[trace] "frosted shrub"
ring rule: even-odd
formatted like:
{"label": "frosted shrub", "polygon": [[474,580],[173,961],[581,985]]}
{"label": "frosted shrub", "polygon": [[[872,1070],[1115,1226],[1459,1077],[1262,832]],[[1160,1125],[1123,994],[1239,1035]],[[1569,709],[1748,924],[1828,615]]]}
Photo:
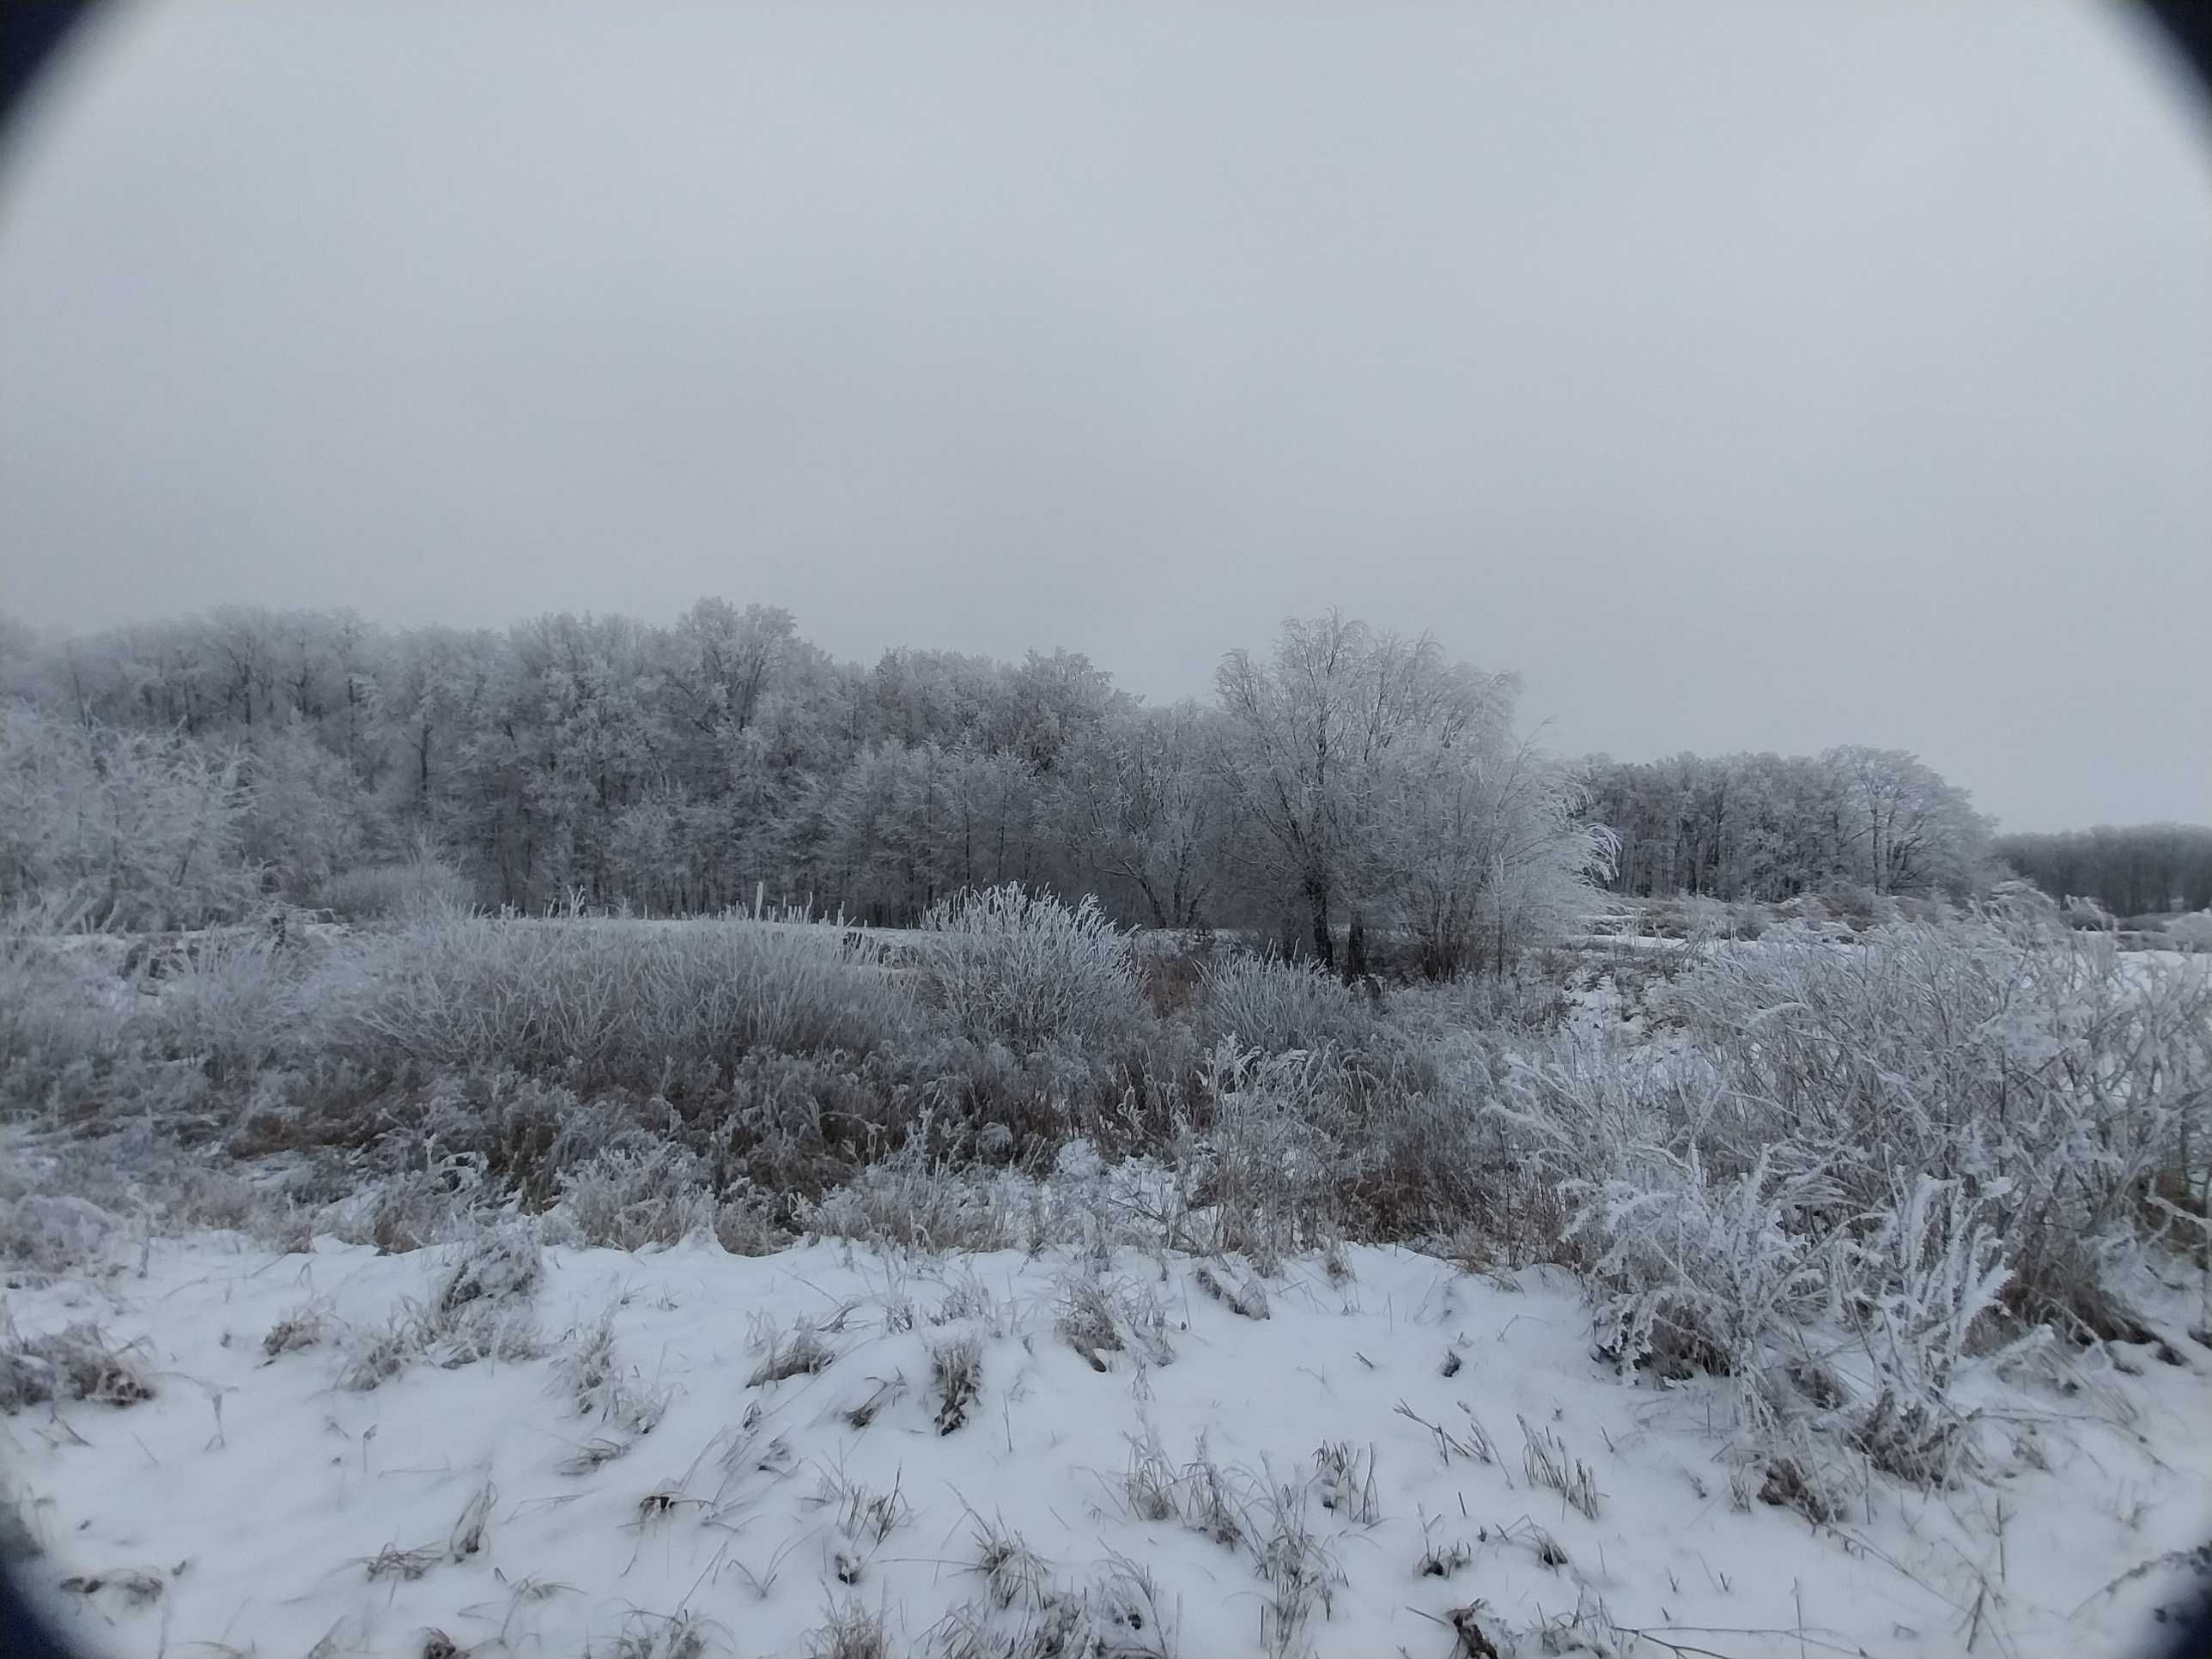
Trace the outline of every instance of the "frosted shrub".
{"label": "frosted shrub", "polygon": [[88,951],[58,950],[52,942],[17,930],[15,924],[36,925],[43,916],[0,918],[0,1105],[13,1107],[68,1103],[136,1060],[149,1060],[143,1035],[132,1027],[139,998]]}
{"label": "frosted shrub", "polygon": [[404,1253],[470,1233],[475,1224],[471,1218],[493,1200],[495,1190],[480,1155],[456,1154],[424,1158],[421,1164],[392,1174],[330,1205],[318,1218],[318,1228],[347,1242],[374,1243],[382,1254]]}
{"label": "frosted shrub", "polygon": [[155,1397],[155,1389],[138,1359],[136,1348],[112,1346],[94,1323],[79,1322],[56,1332],[25,1338],[10,1328],[0,1328],[0,1413],[12,1413],[32,1405],[72,1400],[127,1406]]}
{"label": "frosted shrub", "polygon": [[1235,957],[1207,968],[1203,979],[1204,1026],[1210,1040],[1233,1038],[1243,1046],[1270,1054],[1333,1046],[1346,1049],[1358,1045],[1375,1030],[1375,1019],[1345,988],[1314,967],[1273,957]]}
{"label": "frosted shrub", "polygon": [[0,1261],[21,1264],[41,1274],[83,1271],[99,1263],[122,1228],[117,1218],[81,1197],[15,1189],[15,1181],[0,1181]]}
{"label": "frosted shrub", "polygon": [[1565,1190],[1577,1205],[1565,1234],[1595,1249],[1585,1273],[1604,1298],[1599,1331],[1600,1346],[1623,1360],[1652,1364],[1665,1376],[1705,1370],[1739,1376],[1750,1416],[1764,1416],[1762,1373],[1768,1338],[1820,1304],[1832,1252],[1814,1215],[1833,1201],[1833,1186],[1795,1149],[1768,1149],[1750,1170],[1729,1182],[1711,1182],[1693,1152],[1680,1158],[1645,1147],[1628,1153],[1623,1173],[1601,1181],[1570,1181]]}
{"label": "frosted shrub", "polygon": [[1792,1136],[1821,1151],[1853,1205],[1870,1214],[1892,1206],[1892,1171],[1907,1170],[1961,1183],[2012,1269],[2005,1302],[2019,1319],[2055,1322],[2069,1334],[2110,1338],[2136,1325],[2112,1293],[2113,1270],[2154,1210],[2187,1246],[2202,1243],[2203,1223],[2173,1197],[2202,1189],[2202,1152],[2211,1119],[2203,1090],[2212,1078],[2212,976],[2197,967],[2116,957],[2108,940],[2075,936],[2026,920],[2002,918],[1969,925],[1893,927],[1853,951],[1788,938],[1715,961],[1674,988],[1671,1002],[1717,1067],[1729,1103],[1698,1128],[1709,1160],[1740,1166],[1759,1141]]}
{"label": "frosted shrub", "polygon": [[1256,1050],[1239,1051],[1224,1039],[1206,1062],[1203,1074],[1215,1105],[1215,1123],[1200,1157],[1186,1162],[1186,1175],[1196,1176],[1196,1194],[1203,1207],[1194,1218],[1195,1247],[1212,1250],[1240,1250],[1264,1256],[1308,1247],[1328,1232],[1341,1145],[1322,1124],[1333,1115],[1325,1104],[1332,1082],[1325,1057],[1303,1052],[1263,1056]]}
{"label": "frosted shrub", "polygon": [[321,884],[315,893],[319,904],[345,918],[363,921],[425,921],[466,910],[475,896],[466,878],[425,848],[404,862],[362,866],[335,873]]}
{"label": "frosted shrub", "polygon": [[46,714],[13,699],[0,713],[0,908],[64,906],[93,927],[195,927],[237,915],[255,902],[261,874],[246,856],[242,831],[249,799],[238,755],[174,734],[133,732]]}
{"label": "frosted shrub", "polygon": [[634,1251],[653,1245],[671,1245],[714,1225],[714,1206],[699,1158],[682,1147],[663,1144],[653,1147],[626,1145],[606,1147],[580,1164],[561,1170],[556,1178],[562,1197],[549,1219],[560,1242]]}
{"label": "frosted shrub", "polygon": [[[2011,1274],[1999,1236],[1980,1219],[1961,1182],[1898,1176],[1892,1204],[1860,1237],[1848,1243],[1843,1282],[1854,1288],[1842,1314],[1860,1340],[1869,1373],[1849,1423],[1849,1437],[1877,1467],[1902,1478],[1933,1484],[1948,1483],[1957,1459],[1971,1450],[1957,1437],[1958,1416],[1949,1405],[1952,1380],[1987,1341]],[[2015,1340],[2014,1347],[2035,1342],[2044,1333],[2036,1330]]]}
{"label": "frosted shrub", "polygon": [[[1876,1468],[1917,1481],[1946,1481],[1972,1454],[1956,1400],[1960,1376],[2051,1334],[2080,1341],[2153,1337],[2122,1291],[2148,1252],[2203,1248],[2204,1147],[2212,1121],[2212,976],[2191,968],[2115,957],[2107,940],[2083,939],[2031,918],[1998,915],[1959,925],[1893,924],[1848,947],[1790,931],[1710,958],[1669,990],[1680,1039],[1632,1055],[1588,1033],[1563,1033],[1503,1072],[1492,1110],[1520,1181],[1551,1180],[1572,1207],[1562,1258],[1583,1269],[1599,1301],[1601,1340],[1627,1361],[1737,1376],[1750,1428],[1764,1438],[1803,1413]],[[1805,1347],[1811,1331],[1825,1333],[1817,1361]]]}
{"label": "frosted shrub", "polygon": [[666,925],[586,919],[542,920],[451,915],[378,939],[322,992],[343,1006],[338,1036],[367,1060],[422,1062],[456,1070],[501,1065],[534,1074],[574,1071],[580,1079],[657,1089],[670,1066],[688,1059],[727,1071],[747,1052],[866,1051],[893,1040],[907,1027],[909,1000],[884,969],[841,960],[833,931],[778,927],[734,919]]}
{"label": "frosted shrub", "polygon": [[217,1079],[251,1073],[300,1042],[313,1016],[313,1006],[305,996],[303,964],[296,953],[279,949],[269,933],[258,928],[210,936],[198,942],[173,974],[161,981],[154,1006],[154,1024],[169,1053],[202,1060]]}
{"label": "frosted shrub", "polygon": [[455,1249],[416,1324],[418,1346],[436,1364],[450,1369],[488,1358],[514,1360],[533,1358],[541,1350],[532,1305],[544,1275],[542,1255],[534,1233],[524,1224],[508,1220],[486,1228]]}
{"label": "frosted shrub", "polygon": [[1000,1042],[1021,1054],[1066,1037],[1106,1042],[1137,1026],[1146,1017],[1128,945],[1091,895],[1071,908],[1054,897],[1011,884],[958,894],[935,905],[923,918],[923,978],[933,1002],[942,1008],[957,1030],[978,1043]]}
{"label": "frosted shrub", "polygon": [[799,1207],[799,1226],[811,1234],[927,1251],[1000,1249],[1015,1246],[1023,1216],[1017,1205],[1030,1190],[1026,1184],[932,1161],[924,1134],[908,1143],[898,1152],[856,1171],[850,1182]]}

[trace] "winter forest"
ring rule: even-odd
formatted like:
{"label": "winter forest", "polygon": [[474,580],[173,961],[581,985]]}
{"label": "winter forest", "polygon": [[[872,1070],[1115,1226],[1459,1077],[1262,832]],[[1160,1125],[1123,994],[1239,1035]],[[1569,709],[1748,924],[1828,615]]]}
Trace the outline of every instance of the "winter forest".
{"label": "winter forest", "polygon": [[556,614],[491,633],[241,609],[78,638],[0,629],[0,1547],[64,1631],[100,1651],[869,1659],[1195,1659],[1212,1655],[1762,1659],[2122,1650],[2212,1578],[2212,831],[2161,826],[2000,837],[1960,787],[1894,748],[1619,761],[1547,751],[1510,675],[1334,611],[1224,653],[1209,696],[1156,706],[1065,650],[1009,662],[914,647],[841,663],[776,609],[702,599],[670,624]]}
{"label": "winter forest", "polygon": [[1073,896],[1090,893],[1125,925],[1251,929],[1330,961],[1352,929],[1402,936],[1427,970],[1447,975],[1559,928],[1583,882],[1622,896],[1778,902],[1813,894],[1969,896],[2011,872],[2124,915],[2212,906],[2212,830],[1997,841],[1966,793],[1907,753],[1852,744],[1817,756],[1681,756],[1644,764],[1549,755],[1516,729],[1516,679],[1453,663],[1445,649],[1333,615],[1288,625],[1273,644],[1224,656],[1212,698],[1150,706],[1079,653],[1030,652],[1018,664],[927,649],[892,649],[870,666],[832,660],[779,609],[704,599],[665,627],[613,617],[544,616],[499,632],[380,628],[349,614],[242,610],[50,642],[15,628],[0,635],[5,714],[0,902],[82,902],[94,926],[185,926],[239,915],[265,894],[349,915],[377,914],[428,883],[458,900],[532,913],[571,902],[659,916],[708,913],[759,896],[878,925],[907,926],[946,894],[1008,882]]}

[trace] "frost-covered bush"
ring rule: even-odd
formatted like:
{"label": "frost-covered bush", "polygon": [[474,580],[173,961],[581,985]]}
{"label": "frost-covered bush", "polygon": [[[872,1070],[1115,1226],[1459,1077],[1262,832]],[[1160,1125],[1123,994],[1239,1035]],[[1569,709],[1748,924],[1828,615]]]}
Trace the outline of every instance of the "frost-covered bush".
{"label": "frost-covered bush", "polygon": [[677,1243],[714,1226],[715,1208],[699,1158],[682,1146],[666,1144],[620,1145],[605,1148],[584,1162],[562,1170],[557,1176],[560,1200],[549,1218],[562,1242],[631,1251]]}
{"label": "frost-covered bush", "polygon": [[127,732],[43,714],[19,702],[0,708],[0,912],[27,904],[66,905],[89,927],[195,927],[236,915],[253,904],[260,890],[260,872],[248,859],[243,836],[251,799],[238,753],[175,734]]}
{"label": "frost-covered bush", "polygon": [[1195,1248],[1270,1255],[1297,1250],[1334,1236],[1334,1189],[1343,1154],[1342,1142],[1328,1125],[1342,1118],[1328,1103],[1341,1098],[1340,1084],[1326,1054],[1308,1050],[1267,1055],[1256,1049],[1240,1050],[1225,1038],[1207,1060],[1204,1076],[1215,1108],[1212,1128],[1185,1151],[1179,1162],[1194,1210],[1182,1243]]}
{"label": "frost-covered bush", "polygon": [[356,921],[423,922],[468,909],[476,895],[466,878],[424,847],[403,862],[356,866],[330,875],[314,890],[317,902],[342,917]]}
{"label": "frost-covered bush", "polygon": [[1146,1018],[1129,948],[1093,896],[1086,896],[1072,908],[1054,897],[1010,884],[957,894],[933,906],[920,923],[924,940],[921,974],[930,1000],[961,1034],[979,1043],[998,1042],[1022,1054],[1062,1038],[1109,1040]]}
{"label": "frost-covered bush", "polygon": [[1724,1085],[1765,1134],[1789,1133],[1824,1152],[1854,1204],[1870,1211],[1887,1204],[1892,1172],[1903,1169],[1960,1182],[2003,1239],[2014,1274],[2006,1303],[2022,1320],[2056,1322],[2069,1334],[2116,1335],[2124,1323],[2109,1289],[2117,1260],[2144,1233],[2192,1224],[2156,1206],[2198,1187],[2208,1117],[2203,1090],[2212,1077],[2212,976],[2197,968],[2117,957],[2108,942],[2002,918],[1961,927],[1896,927],[1845,952],[1798,939],[1721,959],[1675,988],[1671,1005],[1719,1064]]}
{"label": "frost-covered bush", "polygon": [[1392,987],[1384,1004],[1389,1026],[1426,1048],[1449,1042],[1454,1033],[1468,1030],[1539,1035],[1558,1025],[1573,1009],[1567,983],[1582,963],[1571,952],[1525,951],[1503,972],[1466,976],[1455,981]]}
{"label": "frost-covered bush", "polygon": [[19,1264],[43,1275],[85,1271],[98,1262],[122,1228],[116,1217],[80,1196],[18,1190],[13,1179],[0,1179],[0,1261]]}
{"label": "frost-covered bush", "polygon": [[1361,1045],[1375,1032],[1374,1014],[1351,991],[1313,966],[1275,957],[1228,957],[1206,969],[1202,994],[1204,1030],[1209,1043],[1228,1039],[1267,1054],[1333,1046],[1343,1050]]}
{"label": "frost-covered bush", "polygon": [[1746,1379],[1747,1407],[1756,1417],[1765,1401],[1761,1379],[1772,1337],[1818,1304],[1835,1261],[1835,1231],[1817,1218],[1832,1211],[1837,1191],[1816,1163],[1795,1146],[1764,1148],[1749,1170],[1717,1182],[1706,1171],[1694,1146],[1680,1155],[1649,1145],[1630,1149],[1617,1173],[1601,1179],[1570,1179],[1564,1193],[1575,1207],[1562,1237],[1591,1246],[1584,1273],[1602,1299],[1598,1335],[1601,1350],[1677,1376],[1703,1370]]}
{"label": "frost-covered bush", "polygon": [[16,916],[0,925],[0,1108],[68,1107],[81,1098],[110,1091],[104,1086],[119,1072],[137,1075],[152,1067],[155,1059],[137,1010],[142,999],[95,951],[31,932],[43,916]]}
{"label": "frost-covered bush", "polygon": [[148,1011],[152,1029],[167,1054],[204,1064],[218,1078],[251,1073],[274,1061],[287,1050],[311,1045],[315,1007],[307,994],[306,964],[299,950],[280,946],[270,933],[258,927],[210,935],[197,944],[159,983]]}
{"label": "frost-covered bush", "polygon": [[96,1325],[81,1322],[58,1331],[25,1338],[10,1328],[0,1333],[0,1413],[11,1413],[31,1405],[64,1401],[88,1401],[125,1407],[152,1398],[156,1391],[133,1348],[111,1345]]}
{"label": "frost-covered bush", "polygon": [[337,1041],[364,1059],[393,1066],[413,1061],[455,1069],[505,1065],[524,1073],[657,1090],[672,1067],[703,1065],[726,1073],[750,1051],[864,1052],[896,1038],[909,1024],[910,1000],[885,970],[840,959],[836,933],[732,919],[670,924],[581,919],[542,920],[453,915],[377,939],[317,988],[338,1007]]}
{"label": "frost-covered bush", "polygon": [[1761,1433],[1803,1407],[1878,1468],[1921,1480],[1946,1480],[1963,1456],[1955,1385],[1962,1372],[2045,1332],[2079,1341],[2148,1337],[2128,1287],[2149,1252],[2204,1246],[2204,1155],[2212,1068],[2212,975],[2114,955],[2109,945],[2031,918],[1994,916],[1960,925],[1892,924],[1849,947],[1791,932],[1712,957],[1667,990],[1680,1040],[1628,1053],[1589,1031],[1565,1033],[1505,1068],[1492,1115],[1510,1133],[1518,1179],[1552,1182],[1570,1209],[1561,1258],[1584,1271],[1601,1304],[1601,1340],[1626,1362],[1730,1373],[1741,1381],[1747,1426]]}
{"label": "frost-covered bush", "polygon": [[849,1183],[799,1207],[799,1225],[811,1235],[927,1251],[1002,1249],[1029,1242],[1030,1212],[1021,1200],[1034,1187],[931,1160],[922,1139],[916,1139],[899,1153],[858,1170]]}
{"label": "frost-covered bush", "polygon": [[318,1219],[322,1230],[345,1242],[370,1243],[386,1254],[401,1254],[474,1234],[477,1215],[495,1204],[501,1195],[481,1157],[461,1152],[428,1155],[426,1148],[402,1169],[382,1176],[325,1207]]}

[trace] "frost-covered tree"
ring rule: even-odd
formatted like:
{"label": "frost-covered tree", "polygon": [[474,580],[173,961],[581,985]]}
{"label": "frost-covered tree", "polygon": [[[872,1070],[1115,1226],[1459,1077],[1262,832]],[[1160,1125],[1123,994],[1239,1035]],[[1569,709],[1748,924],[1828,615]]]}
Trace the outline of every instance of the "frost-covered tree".
{"label": "frost-covered tree", "polygon": [[1830,750],[1823,758],[1841,781],[1849,826],[1847,838],[1857,871],[1878,895],[1931,889],[1961,890],[1976,882],[1989,836],[1988,823],[1972,810],[1968,794],[1907,751],[1852,745]]}
{"label": "frost-covered tree", "polygon": [[[0,693],[76,729],[237,761],[241,854],[301,898],[346,872],[406,859],[422,843],[483,902],[534,909],[572,895],[670,913],[714,909],[765,890],[903,925],[959,888],[1015,881],[1069,901],[1093,890],[1118,922],[1278,927],[1285,916],[1331,960],[1371,927],[1426,929],[1419,949],[1437,962],[1486,960],[1540,912],[1534,862],[1513,863],[1535,885],[1504,909],[1515,883],[1466,874],[1497,846],[1539,845],[1575,871],[1595,842],[1503,830],[1504,823],[1553,823],[1571,785],[1547,762],[1510,769],[1511,680],[1449,664],[1432,640],[1402,640],[1336,615],[1289,625],[1272,653],[1226,659],[1212,706],[1146,708],[1079,653],[1031,651],[1017,662],[927,648],[890,650],[870,665],[832,660],[776,606],[703,599],[664,625],[619,617],[541,616],[502,631],[374,627],[351,613],[230,609],[64,639],[10,632],[0,646]],[[1905,892],[1969,882],[1982,830],[1961,794],[1906,755],[1842,749],[1824,757],[1680,757],[1642,766],[1593,763],[1584,826],[1619,831],[1619,890],[1772,898],[1843,884]],[[2178,843],[2100,836],[2094,884],[2078,848],[2051,848],[2036,879],[2100,895],[2118,913],[2212,901]],[[1488,944],[1468,945],[1474,915],[1490,915]]]}
{"label": "frost-covered tree", "polygon": [[1980,884],[1988,829],[1963,792],[1905,751],[1844,746],[1816,757],[1746,754],[1711,757],[1683,754],[1648,763],[1621,763],[1600,756],[1588,763],[1592,819],[1616,831],[1621,843],[1613,880],[1618,890],[1641,896],[1694,895],[1774,901],[1845,885],[1887,893],[1966,889]]}
{"label": "frost-covered tree", "polygon": [[1385,814],[1407,792],[1401,781],[1407,768],[1424,770],[1456,750],[1486,744],[1510,714],[1514,682],[1448,661],[1432,636],[1407,641],[1333,611],[1311,621],[1289,619],[1265,662],[1240,649],[1223,659],[1216,687],[1231,734],[1223,753],[1237,803],[1261,854],[1287,874],[1310,919],[1314,948],[1324,964],[1334,965],[1334,917],[1345,913],[1353,927],[1347,971],[1358,971],[1364,917],[1389,884],[1377,858]]}
{"label": "frost-covered tree", "polygon": [[238,752],[238,781],[243,790],[243,809],[237,826],[241,853],[282,890],[296,898],[311,899],[334,875],[365,862],[374,851],[373,827],[356,808],[354,779],[345,760],[318,743],[306,718],[295,711],[281,722],[265,721]]}
{"label": "frost-covered tree", "polygon": [[1417,750],[1393,772],[1390,797],[1376,823],[1376,850],[1398,919],[1413,940],[1424,973],[1445,979],[1477,965],[1501,973],[1525,942],[1569,930],[1585,918],[1611,870],[1617,843],[1611,831],[1586,820],[1587,794],[1577,775],[1561,763],[1501,731],[1489,740]]}
{"label": "frost-covered tree", "polygon": [[250,804],[235,753],[211,750],[184,736],[130,732],[51,716],[21,705],[0,711],[0,910],[34,904],[88,927],[184,927],[238,915],[260,890],[259,871],[247,856],[244,830]]}
{"label": "frost-covered tree", "polygon": [[1134,709],[1063,751],[1054,813],[1066,845],[1079,851],[1087,877],[1097,883],[1133,888],[1146,918],[1159,927],[1192,927],[1206,919],[1224,884],[1232,804],[1216,758],[1224,738],[1218,715],[1187,701],[1166,708]]}

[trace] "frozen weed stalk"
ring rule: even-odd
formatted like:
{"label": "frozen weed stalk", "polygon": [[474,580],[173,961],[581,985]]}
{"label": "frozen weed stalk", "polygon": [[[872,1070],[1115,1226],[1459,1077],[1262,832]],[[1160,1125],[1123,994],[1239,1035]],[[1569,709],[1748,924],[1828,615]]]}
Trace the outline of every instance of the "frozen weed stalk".
{"label": "frozen weed stalk", "polygon": [[980,1340],[970,1333],[935,1339],[930,1345],[932,1388],[938,1401],[935,1419],[939,1435],[948,1435],[963,1427],[981,1389],[982,1349]]}

